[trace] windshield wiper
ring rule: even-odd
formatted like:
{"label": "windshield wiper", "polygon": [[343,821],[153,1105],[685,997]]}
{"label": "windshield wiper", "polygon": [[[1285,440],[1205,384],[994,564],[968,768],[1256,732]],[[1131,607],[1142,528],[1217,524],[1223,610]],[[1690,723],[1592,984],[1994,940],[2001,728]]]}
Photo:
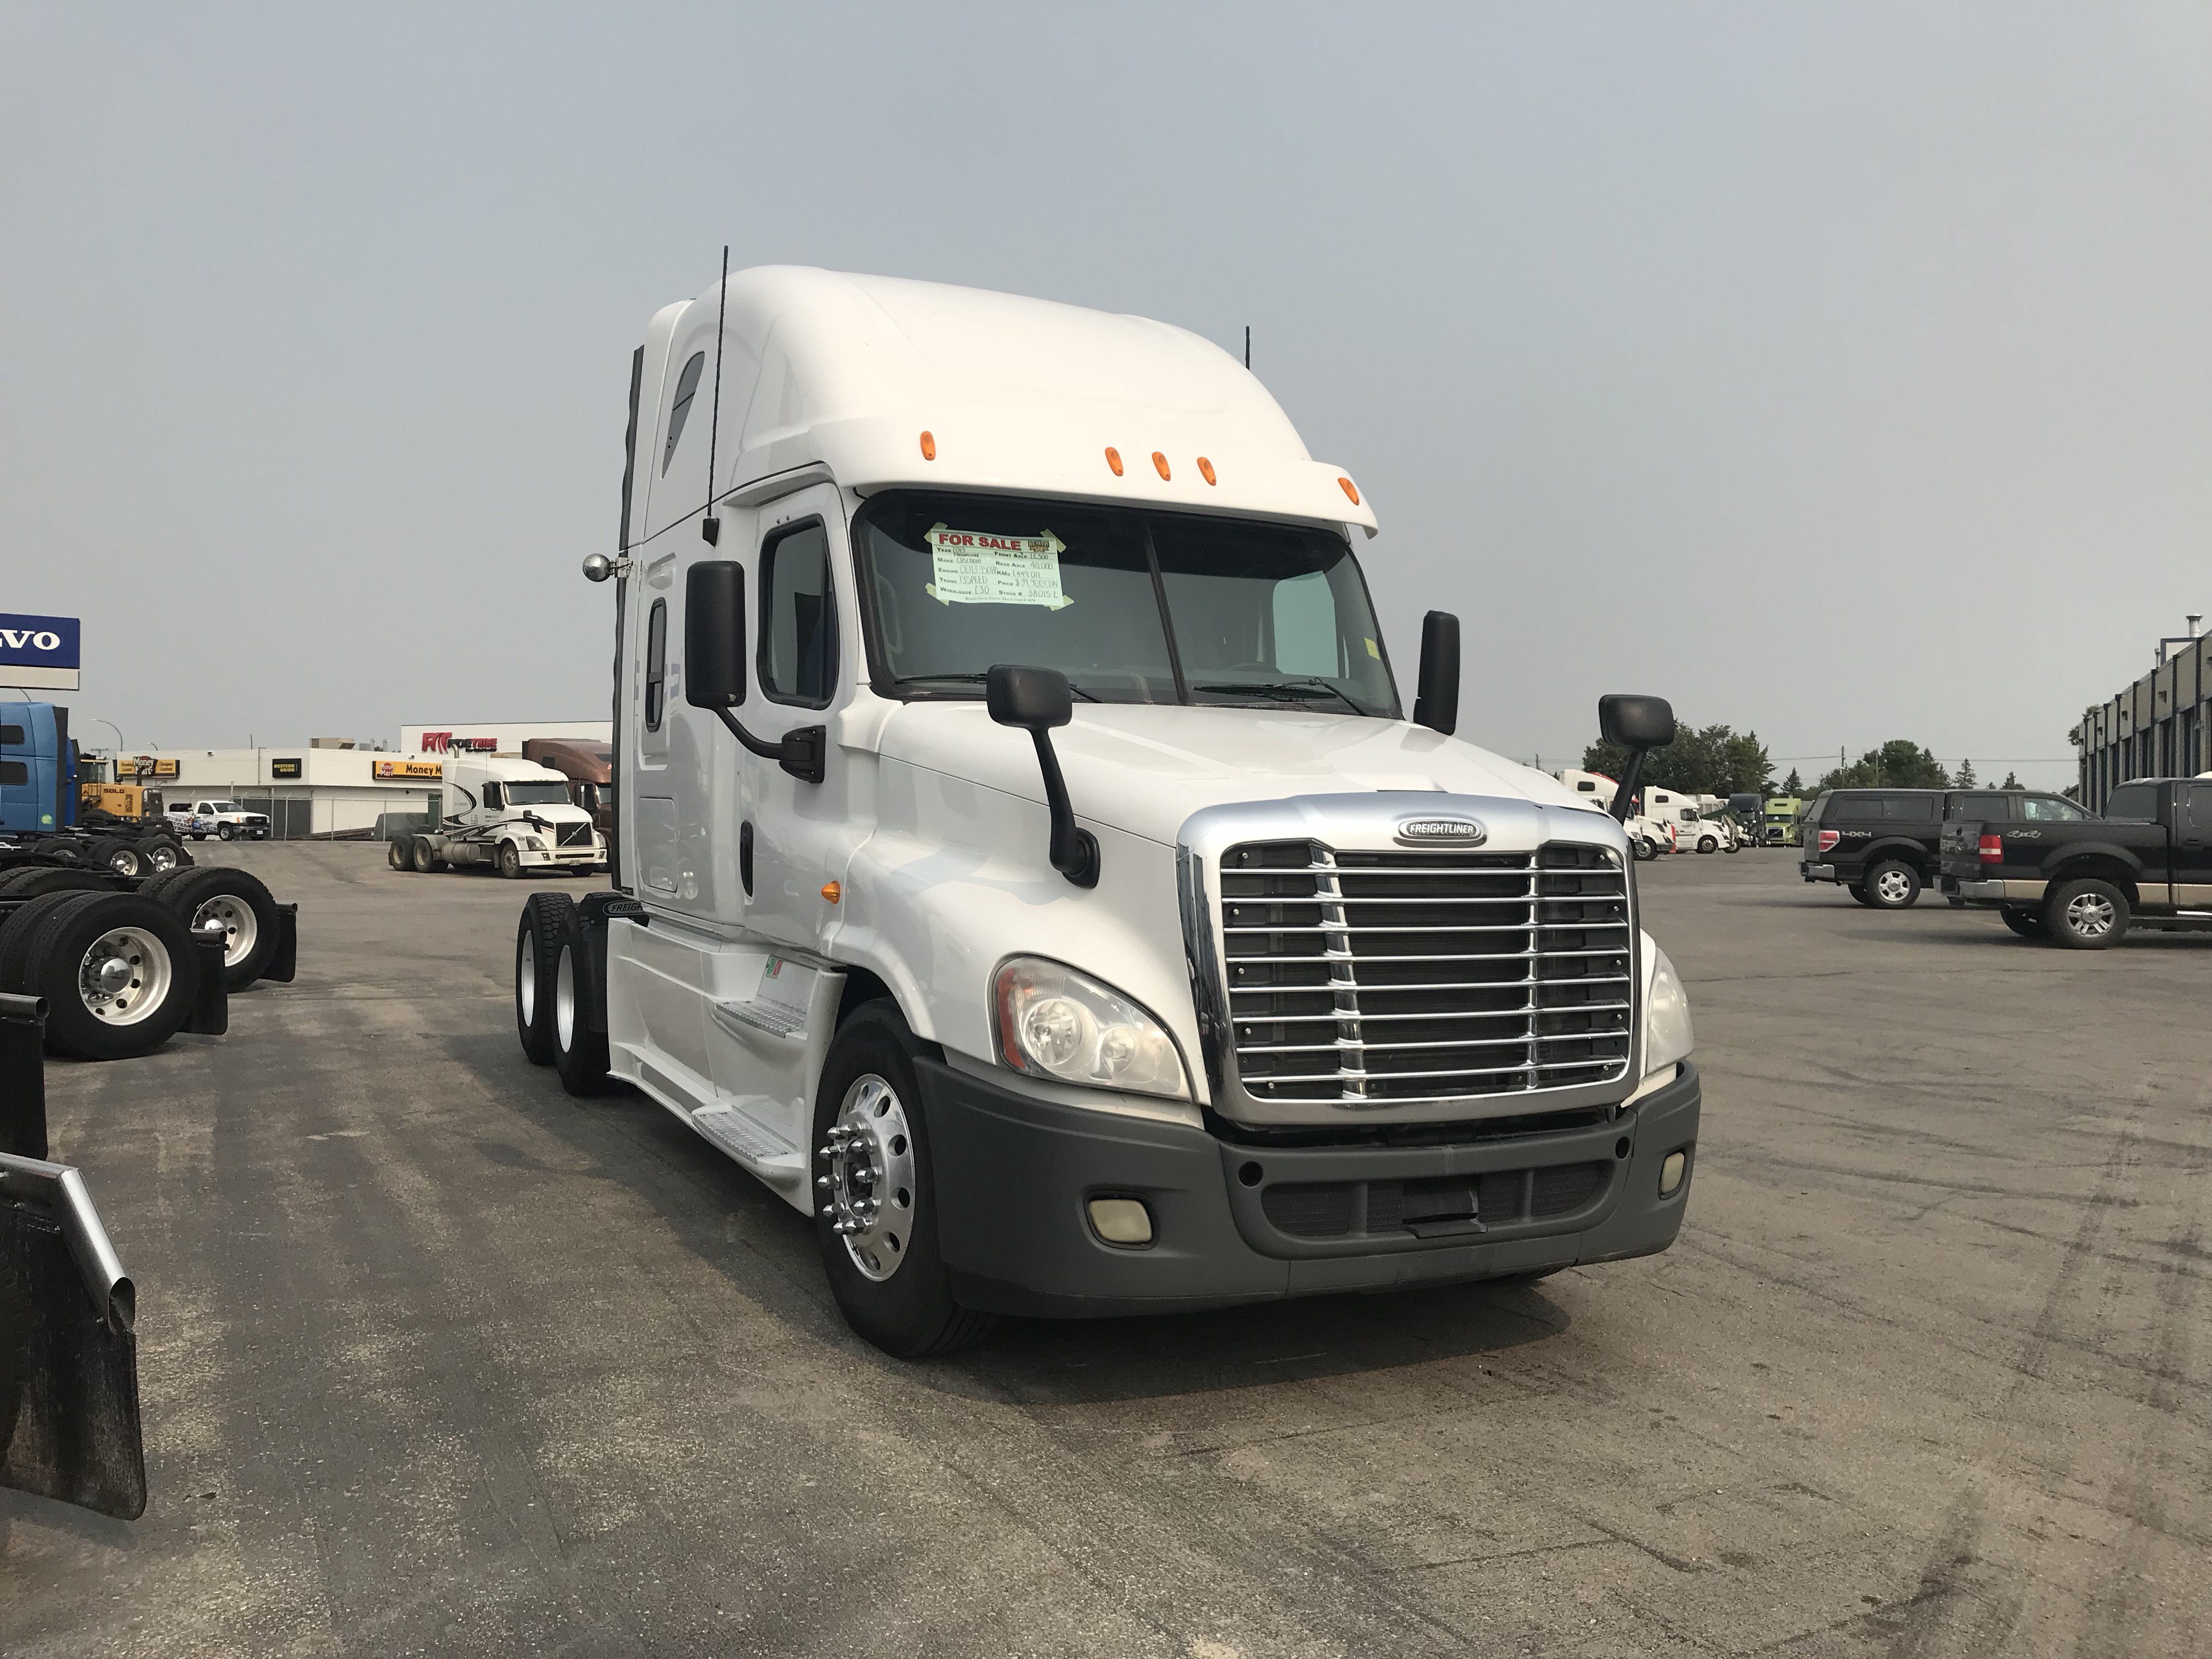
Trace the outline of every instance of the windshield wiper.
{"label": "windshield wiper", "polygon": [[[963,672],[900,677],[892,682],[897,685],[922,684],[931,682],[944,682],[980,684],[988,682],[988,673],[981,672]],[[1099,702],[1103,700],[1071,682],[1070,691],[1076,697],[1089,702]]]}
{"label": "windshield wiper", "polygon": [[1254,684],[1210,684],[1194,686],[1197,691],[1244,696],[1264,701],[1304,703],[1322,696],[1335,697],[1354,714],[1364,716],[1370,713],[1340,688],[1317,678],[1304,678],[1291,681]]}

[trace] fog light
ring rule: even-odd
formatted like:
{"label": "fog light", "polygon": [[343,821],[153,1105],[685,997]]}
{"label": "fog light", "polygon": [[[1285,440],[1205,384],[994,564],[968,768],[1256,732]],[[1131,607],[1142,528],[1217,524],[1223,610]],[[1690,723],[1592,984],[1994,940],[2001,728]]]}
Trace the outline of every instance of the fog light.
{"label": "fog light", "polygon": [[1681,1186],[1686,1172],[1686,1152],[1676,1151],[1667,1155],[1662,1162],[1659,1182],[1659,1193],[1662,1198],[1673,1195]]}
{"label": "fog light", "polygon": [[1090,1222],[1099,1237],[1109,1243],[1123,1246],[1145,1246],[1153,1240],[1153,1224],[1148,1208],[1141,1200],[1126,1198],[1096,1198],[1088,1201]]}

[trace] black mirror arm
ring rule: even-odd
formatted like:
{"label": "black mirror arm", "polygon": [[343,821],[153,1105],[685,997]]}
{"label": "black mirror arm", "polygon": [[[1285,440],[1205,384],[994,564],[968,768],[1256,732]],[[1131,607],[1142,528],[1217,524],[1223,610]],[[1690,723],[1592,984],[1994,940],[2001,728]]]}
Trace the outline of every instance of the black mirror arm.
{"label": "black mirror arm", "polygon": [[1072,805],[1048,730],[1040,727],[1031,730],[1045,791],[1050,822],[1048,855],[1052,866],[1077,887],[1092,888],[1098,881],[1101,862],[1100,848],[1095,835],[1077,826]]}
{"label": "black mirror arm", "polygon": [[779,762],[786,771],[807,782],[820,784],[825,776],[826,727],[820,726],[796,728],[787,732],[781,742],[769,742],[750,733],[727,708],[717,708],[713,711],[747,750],[763,758]]}
{"label": "black mirror arm", "polygon": [[1608,811],[1616,820],[1625,823],[1634,796],[1640,786],[1641,776],[1649,751],[1640,748],[1630,751],[1628,763]]}

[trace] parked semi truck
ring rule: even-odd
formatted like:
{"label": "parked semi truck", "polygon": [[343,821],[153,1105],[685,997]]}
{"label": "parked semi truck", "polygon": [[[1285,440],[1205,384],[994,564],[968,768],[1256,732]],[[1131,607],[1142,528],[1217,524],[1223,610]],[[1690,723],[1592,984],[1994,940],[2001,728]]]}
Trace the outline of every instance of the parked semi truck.
{"label": "parked semi truck", "polygon": [[614,751],[610,744],[585,739],[561,738],[526,738],[521,746],[522,757],[559,773],[567,780],[569,800],[589,814],[593,826],[604,839],[611,839],[615,827]]}
{"label": "parked semi truck", "polygon": [[[1554,780],[1457,739],[1458,625],[1431,611],[1408,712],[1352,544],[1377,523],[1352,475],[1313,459],[1267,392],[1216,346],[1160,323],[959,288],[781,267],[749,271],[656,315],[634,361],[619,555],[586,562],[616,586],[615,729],[622,824],[614,891],[531,896],[516,931],[515,1014],[524,1050],[580,1095],[629,1082],[811,1216],[836,1299],[859,1333],[896,1355],[924,1355],[975,1338],[994,1314],[1115,1315],[1553,1272],[1665,1249],[1680,1229],[1694,1162],[1700,1099],[1686,998],[1667,957],[1642,930],[1628,836]],[[1607,738],[1641,748],[1672,738],[1663,704],[1629,699],[1607,716]]]}
{"label": "parked semi truck", "polygon": [[547,870],[588,872],[605,868],[607,843],[593,827],[591,813],[572,802],[568,778],[550,768],[510,755],[464,753],[456,750],[443,759],[443,807],[436,830],[392,838],[387,848],[392,868],[427,872],[447,868],[490,868],[510,879]]}
{"label": "parked semi truck", "polygon": [[106,869],[131,877],[167,871],[190,862],[177,836],[161,817],[160,791],[109,783],[103,765],[81,756],[69,729],[69,709],[46,702],[0,702],[0,869],[15,860],[33,859]]}

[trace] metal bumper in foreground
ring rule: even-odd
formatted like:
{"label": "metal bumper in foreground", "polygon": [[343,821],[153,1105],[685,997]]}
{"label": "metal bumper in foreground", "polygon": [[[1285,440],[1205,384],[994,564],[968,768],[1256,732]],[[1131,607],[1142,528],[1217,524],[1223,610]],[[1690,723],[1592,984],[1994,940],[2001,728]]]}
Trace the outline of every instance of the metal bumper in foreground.
{"label": "metal bumper in foreground", "polygon": [[[1482,1279],[1650,1254],[1668,1248],[1680,1230],[1695,1157],[1701,1086],[1693,1066],[1612,1121],[1565,1130],[1434,1146],[1255,1146],[1219,1139],[1201,1130],[1045,1103],[935,1061],[919,1063],[943,1255],[962,1303],[982,1310],[1036,1316],[1082,1316],[1176,1310],[1316,1294]],[[1153,1242],[1139,1249],[1106,1243],[1092,1231],[1088,1206],[1092,1198],[1137,1199],[1151,1216]],[[1678,1187],[1663,1199],[1659,1191],[1662,1164],[1676,1152],[1685,1154]]]}

